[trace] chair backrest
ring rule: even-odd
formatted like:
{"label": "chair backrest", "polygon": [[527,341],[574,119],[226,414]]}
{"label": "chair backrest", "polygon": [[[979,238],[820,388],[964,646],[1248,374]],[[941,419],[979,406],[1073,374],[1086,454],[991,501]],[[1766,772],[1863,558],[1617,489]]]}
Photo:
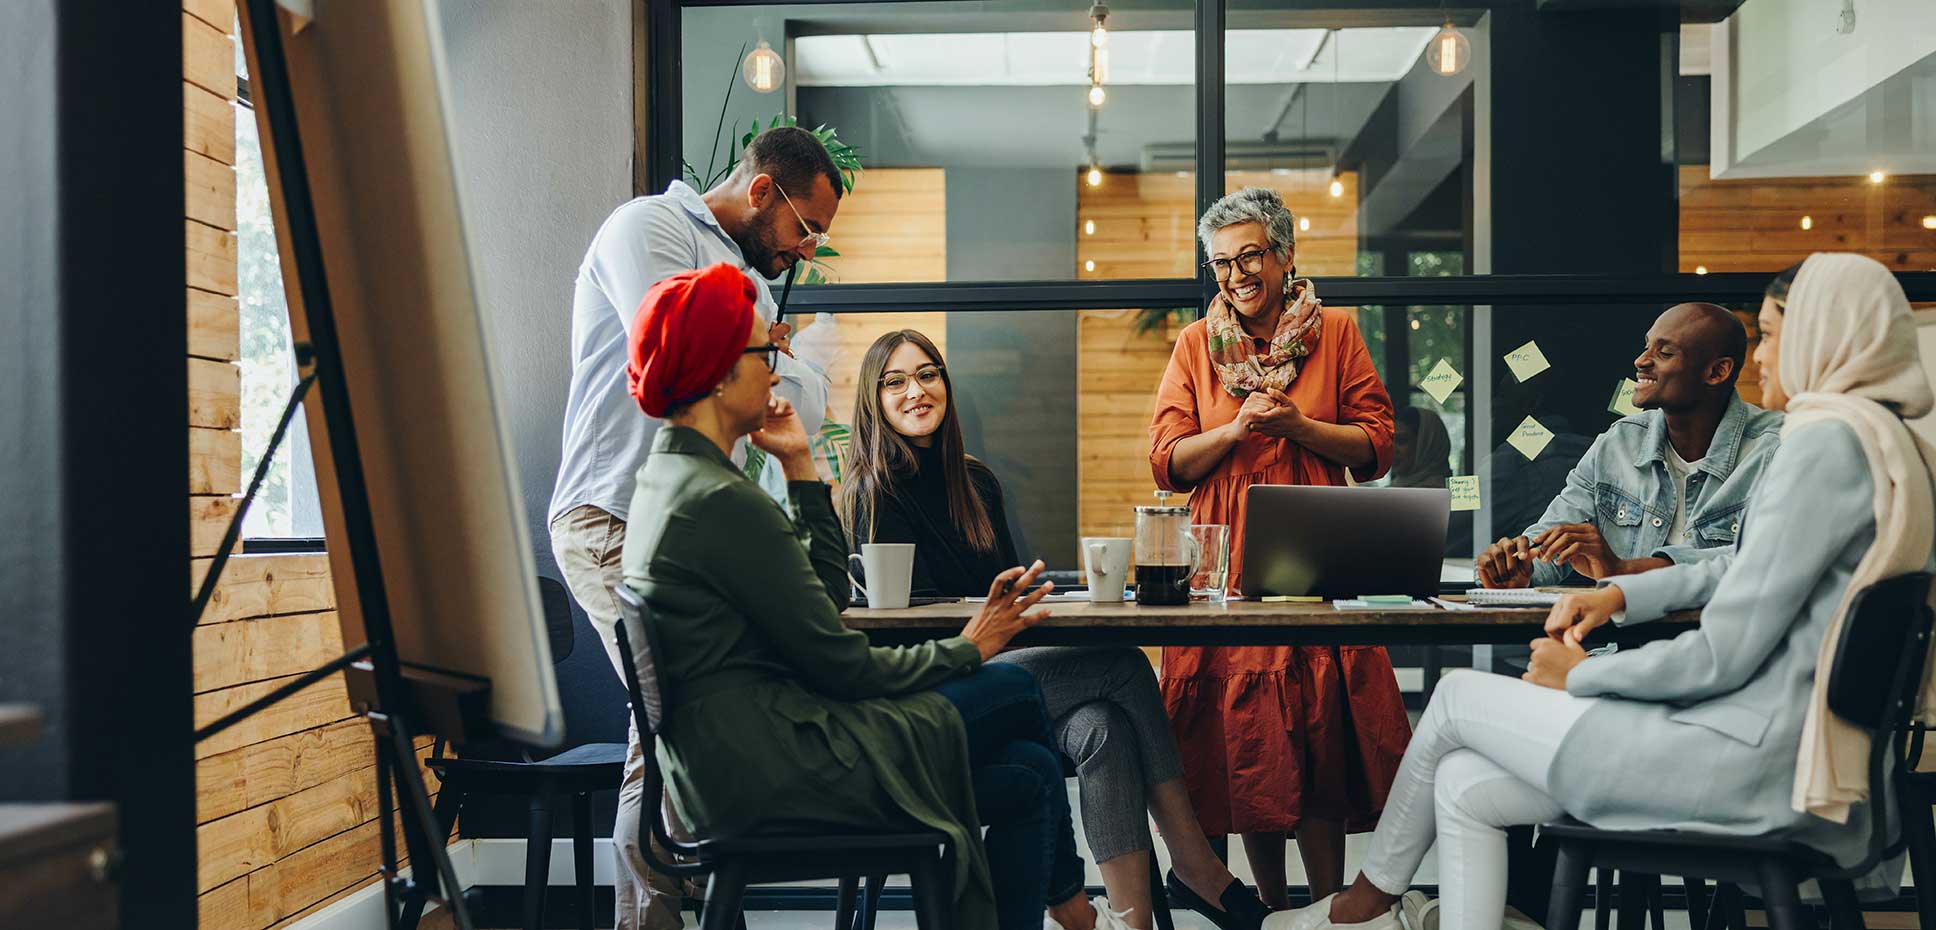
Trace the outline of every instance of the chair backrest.
{"label": "chair backrest", "polygon": [[[655,752],[656,738],[664,721],[669,699],[663,675],[658,667],[662,654],[658,632],[646,601],[628,586],[620,585],[613,590],[621,612],[615,633],[625,683],[644,758],[642,796],[650,800],[661,797],[665,789]],[[656,799],[640,805],[641,831],[657,838],[661,847],[676,854],[691,854],[694,847],[669,835]],[[671,875],[697,874],[705,868],[660,861],[649,843],[640,843],[640,852],[652,870]]]}
{"label": "chair backrest", "polygon": [[1911,573],[1883,580],[1855,594],[1834,648],[1827,693],[1828,708],[1844,720],[1872,731],[1869,773],[1869,807],[1872,818],[1870,853],[1860,865],[1843,871],[1852,876],[1866,874],[1877,864],[1899,852],[1904,840],[1890,841],[1887,828],[1890,801],[1900,789],[1900,777],[1908,767],[1903,762],[1924,675],[1932,627],[1936,620],[1926,602],[1933,582],[1930,573]]}
{"label": "chair backrest", "polygon": [[545,614],[566,730],[564,745],[573,746],[591,743],[624,742],[630,714],[625,702],[625,688],[588,618],[575,605],[565,586],[554,578],[539,577],[539,593]]}

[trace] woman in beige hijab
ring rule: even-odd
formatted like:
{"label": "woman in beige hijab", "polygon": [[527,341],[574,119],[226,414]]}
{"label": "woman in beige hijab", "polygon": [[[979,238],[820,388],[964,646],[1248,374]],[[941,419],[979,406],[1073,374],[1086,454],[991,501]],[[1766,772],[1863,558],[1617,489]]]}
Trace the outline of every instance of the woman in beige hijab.
{"label": "woman in beige hijab", "polygon": [[[1417,727],[1356,884],[1339,895],[1266,921],[1265,928],[1362,927],[1395,930],[1400,899],[1435,839],[1439,850],[1440,930],[1496,930],[1504,913],[1504,828],[1571,815],[1599,827],[1628,830],[1680,828],[1720,834],[1784,836],[1853,866],[1868,851],[1872,819],[1866,812],[1868,734],[1829,713],[1823,696],[1830,651],[1855,593],[1883,579],[1936,566],[1936,455],[1905,426],[1936,404],[1919,359],[1909,306],[1893,274],[1872,259],[1847,254],[1817,254],[1801,265],[1784,306],[1773,299],[1763,306],[1758,361],[1766,405],[1788,410],[1782,443],[1751,498],[1736,550],[1710,560],[1610,580],[1597,592],[1566,597],[1553,611],[1524,681],[1464,671],[1443,680]],[[1670,640],[1589,659],[1581,642],[1603,623],[1637,624],[1694,606],[1704,608],[1699,626]]]}

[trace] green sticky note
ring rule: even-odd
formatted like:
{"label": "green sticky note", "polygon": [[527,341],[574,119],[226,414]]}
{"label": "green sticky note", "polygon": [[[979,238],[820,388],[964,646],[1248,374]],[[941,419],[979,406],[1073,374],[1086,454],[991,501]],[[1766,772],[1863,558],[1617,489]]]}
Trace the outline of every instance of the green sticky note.
{"label": "green sticky note", "polygon": [[1357,599],[1367,604],[1378,606],[1409,606],[1413,599],[1408,595],[1362,595]]}
{"label": "green sticky note", "polygon": [[1453,476],[1448,479],[1448,488],[1451,493],[1451,510],[1455,512],[1468,511],[1475,511],[1481,508],[1480,485],[1478,476]]}
{"label": "green sticky note", "polygon": [[1419,383],[1419,387],[1436,402],[1442,405],[1464,380],[1462,376],[1446,359],[1441,359]]}
{"label": "green sticky note", "polygon": [[1549,368],[1550,364],[1534,341],[1529,342],[1505,355],[1505,362],[1517,380],[1523,383],[1533,377]]}
{"label": "green sticky note", "polygon": [[1508,443],[1530,460],[1536,459],[1553,438],[1552,433],[1532,417],[1528,415],[1508,437]]}
{"label": "green sticky note", "polygon": [[1617,385],[1613,397],[1608,406],[1608,410],[1621,416],[1631,416],[1639,414],[1642,410],[1633,403],[1633,396],[1638,384],[1632,379],[1622,379]]}

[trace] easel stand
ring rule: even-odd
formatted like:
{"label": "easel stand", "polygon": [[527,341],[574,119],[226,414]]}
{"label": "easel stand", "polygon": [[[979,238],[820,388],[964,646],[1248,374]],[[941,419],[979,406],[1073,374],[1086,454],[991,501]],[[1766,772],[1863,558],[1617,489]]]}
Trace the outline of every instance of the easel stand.
{"label": "easel stand", "polygon": [[[305,368],[207,574],[192,613],[198,620],[236,543],[243,520],[302,397],[313,384],[320,393],[332,468],[341,506],[341,533],[330,541],[351,562],[356,606],[362,617],[366,641],[341,656],[197,731],[197,743],[339,671],[345,671],[353,708],[369,722],[374,744],[387,924],[393,928],[414,927],[426,904],[434,901],[449,910],[458,930],[473,928],[446,846],[449,826],[437,822],[416,757],[415,736],[433,734],[462,745],[488,735],[488,682],[404,666],[398,654],[377,551],[371,503],[364,479],[300,139],[276,0],[243,0],[239,10],[248,47],[255,105],[270,126],[265,141],[274,155],[272,186],[281,193],[283,240],[292,260],[308,340],[296,346],[298,366]],[[401,874],[396,833],[400,826],[413,875]]]}

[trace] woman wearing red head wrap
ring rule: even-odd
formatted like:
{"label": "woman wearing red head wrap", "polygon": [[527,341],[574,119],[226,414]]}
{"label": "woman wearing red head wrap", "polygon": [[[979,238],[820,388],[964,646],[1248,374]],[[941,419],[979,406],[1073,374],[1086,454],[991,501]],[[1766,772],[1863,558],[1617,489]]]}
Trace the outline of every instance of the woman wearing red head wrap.
{"label": "woman wearing red head wrap", "polygon": [[[843,628],[839,615],[849,604],[846,542],[826,488],[817,478],[802,425],[788,404],[771,396],[775,348],[754,321],[752,284],[729,265],[669,277],[649,292],[632,327],[628,371],[629,389],[647,413],[668,419],[638,475],[622,562],[626,583],[652,604],[661,636],[658,669],[674,699],[661,730],[658,757],[680,819],[700,835],[713,838],[770,832],[935,830],[949,835],[955,899],[949,909],[965,928],[1041,928],[1044,906],[1068,930],[1113,926],[1085,898],[1063,781],[1038,683],[1016,666],[981,664],[1047,611],[1028,612],[1052,587],[1033,585],[1042,565],[1013,568],[996,576],[986,605],[959,636],[908,647],[872,648],[863,634]],[[779,463],[787,477],[791,516],[733,466],[727,454],[743,435]],[[638,824],[619,822],[615,831],[623,863],[640,870]],[[976,811],[991,820],[985,850]]]}

